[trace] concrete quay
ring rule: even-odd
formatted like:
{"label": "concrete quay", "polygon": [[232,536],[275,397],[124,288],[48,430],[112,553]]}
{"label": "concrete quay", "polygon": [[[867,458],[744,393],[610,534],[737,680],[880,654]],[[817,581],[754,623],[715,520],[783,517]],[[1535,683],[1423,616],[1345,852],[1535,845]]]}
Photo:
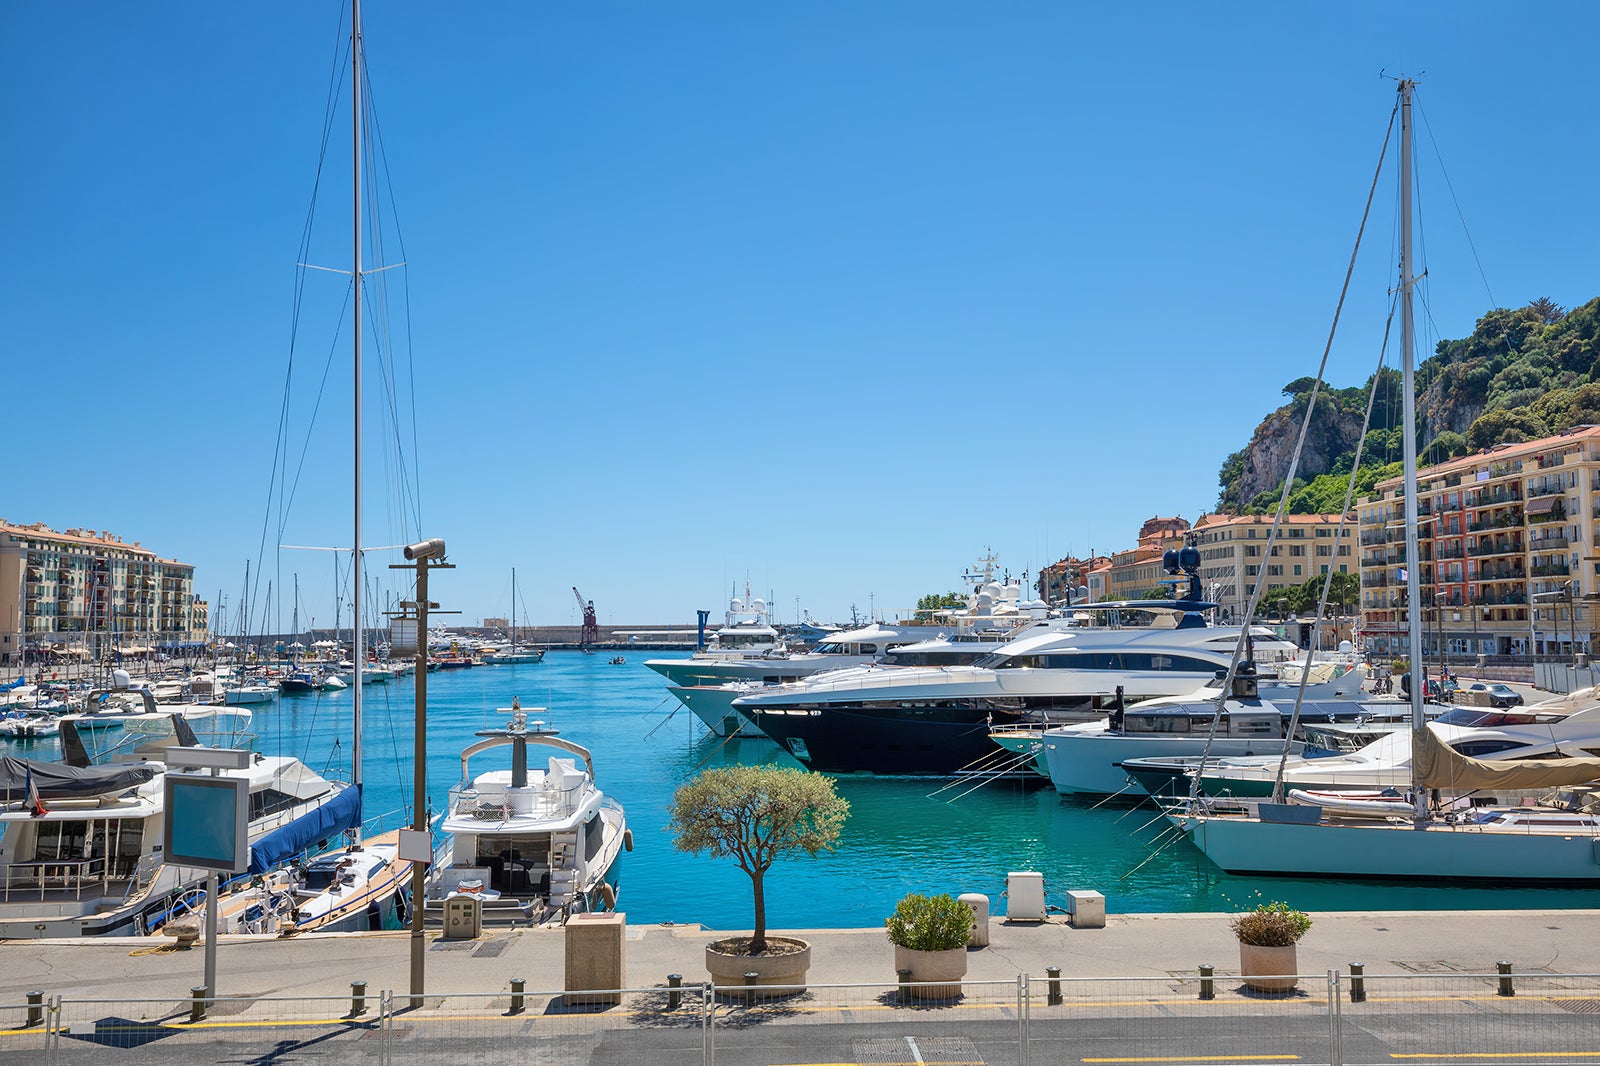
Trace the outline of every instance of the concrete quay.
{"label": "concrete quay", "polygon": [[[1511,961],[1516,972],[1600,975],[1600,910],[1486,912],[1319,913],[1299,948],[1299,970],[1305,975],[1347,969],[1350,962],[1364,962],[1367,974],[1493,973],[1497,961]],[[1076,929],[1062,917],[1036,924],[990,919],[991,946],[969,950],[968,981],[1009,980],[1024,972],[1040,979],[1054,965],[1068,978],[1171,978],[1194,975],[1199,964],[1213,964],[1219,977],[1237,973],[1238,950],[1223,914],[1108,915],[1103,929]],[[0,1003],[20,1003],[28,991],[82,999],[183,1000],[203,981],[203,949],[174,950],[160,938],[6,941],[0,948]],[[401,931],[381,933],[222,937],[218,945],[218,996],[231,997],[349,996],[351,981],[364,980],[371,993],[409,988],[410,935]],[[446,941],[428,933],[425,990],[434,995],[505,992],[512,978],[523,978],[529,993],[560,991],[564,985],[564,931],[557,928],[488,931],[478,940]],[[704,983],[703,946],[730,933],[689,925],[641,925],[626,929],[626,984],[637,989],[663,985],[669,972],[681,974],[686,984]],[[892,984],[896,980],[892,949],[882,929],[781,930],[813,944],[809,984]]]}

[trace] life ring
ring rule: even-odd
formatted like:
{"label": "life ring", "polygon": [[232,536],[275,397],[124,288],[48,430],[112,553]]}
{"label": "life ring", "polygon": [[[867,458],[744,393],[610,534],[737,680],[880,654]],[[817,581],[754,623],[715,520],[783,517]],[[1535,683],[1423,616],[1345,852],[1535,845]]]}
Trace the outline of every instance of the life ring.
{"label": "life ring", "polygon": [[623,836],[623,845],[625,850],[629,852],[633,851],[633,837],[631,829],[625,829]]}
{"label": "life ring", "polygon": [[614,887],[610,883],[602,882],[599,887],[599,894],[602,902],[607,910],[614,911],[616,906],[616,892]]}

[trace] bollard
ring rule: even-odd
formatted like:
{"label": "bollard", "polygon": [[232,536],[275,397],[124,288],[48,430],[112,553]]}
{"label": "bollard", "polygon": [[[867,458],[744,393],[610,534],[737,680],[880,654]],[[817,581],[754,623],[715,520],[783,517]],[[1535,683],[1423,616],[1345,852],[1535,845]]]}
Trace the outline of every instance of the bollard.
{"label": "bollard", "polygon": [[1350,971],[1350,1002],[1355,1003],[1361,1003],[1366,1001],[1366,995],[1364,983],[1364,963],[1358,962],[1349,963]]}
{"label": "bollard", "polygon": [[367,985],[366,981],[351,981],[351,1017],[364,1015]]}
{"label": "bollard", "polygon": [[1209,964],[1201,964],[1199,968],[1200,981],[1199,1000],[1214,1000],[1215,996],[1214,983],[1214,966]]}
{"label": "bollard", "polygon": [[756,971],[751,971],[744,974],[745,988],[745,1005],[752,1008],[756,1003],[756,986],[759,975]]}
{"label": "bollard", "polygon": [[525,1007],[525,980],[520,977],[512,977],[510,981],[510,1013],[515,1014],[523,1013]]}
{"label": "bollard", "polygon": [[26,994],[27,1009],[26,1026],[30,1027],[42,1024],[44,1011],[43,1004],[44,991],[31,991]]}
{"label": "bollard", "polygon": [[912,971],[908,968],[903,969],[897,969],[897,973],[899,989],[899,1003],[908,1005],[911,1001],[911,991],[910,987]]}
{"label": "bollard", "polygon": [[677,1010],[681,1008],[682,1000],[681,984],[682,980],[681,974],[672,973],[667,976],[669,990],[667,1008],[669,1010]]}
{"label": "bollard", "polygon": [[1512,963],[1508,961],[1500,961],[1495,963],[1499,978],[1498,996],[1511,997],[1515,995],[1512,973]]}
{"label": "bollard", "polygon": [[1048,983],[1048,992],[1047,1001],[1048,1005],[1060,1005],[1063,1001],[1061,982],[1061,976],[1062,968],[1058,966],[1046,966],[1046,972]]}
{"label": "bollard", "polygon": [[205,986],[196,986],[191,989],[190,1023],[196,1023],[202,1021],[206,1014],[206,1001],[210,990]]}

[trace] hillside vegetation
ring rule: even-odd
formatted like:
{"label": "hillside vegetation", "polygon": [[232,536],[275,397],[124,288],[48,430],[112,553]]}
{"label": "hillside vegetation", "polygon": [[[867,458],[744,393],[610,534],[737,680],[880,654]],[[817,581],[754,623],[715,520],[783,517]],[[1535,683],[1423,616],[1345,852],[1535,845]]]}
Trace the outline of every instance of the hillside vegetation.
{"label": "hillside vegetation", "polygon": [[[1495,308],[1480,318],[1469,338],[1443,341],[1417,369],[1418,448],[1423,464],[1438,462],[1503,443],[1533,439],[1583,424],[1600,424],[1600,374],[1596,338],[1600,297],[1569,312],[1543,297],[1518,310]],[[1341,506],[1372,383],[1370,378],[1362,387],[1324,390],[1318,400],[1289,504],[1293,513],[1332,513]],[[1261,421],[1247,446],[1229,456],[1220,470],[1219,513],[1261,513],[1275,509],[1315,379],[1307,377],[1290,382],[1283,390],[1289,401]],[[1381,479],[1398,475],[1402,448],[1400,372],[1384,369],[1358,478],[1357,499]]]}

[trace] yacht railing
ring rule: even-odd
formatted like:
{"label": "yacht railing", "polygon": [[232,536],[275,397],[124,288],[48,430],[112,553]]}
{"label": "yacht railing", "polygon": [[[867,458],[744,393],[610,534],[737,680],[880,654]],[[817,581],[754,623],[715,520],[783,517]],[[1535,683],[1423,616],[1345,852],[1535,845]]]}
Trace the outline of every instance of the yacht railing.
{"label": "yacht railing", "polygon": [[505,792],[480,793],[477,789],[459,785],[449,791],[450,812],[457,817],[470,817],[485,821],[503,821],[513,819],[549,819],[568,816],[576,812],[589,784],[585,781],[567,789],[536,788],[520,794],[529,805],[525,810],[512,810]]}

